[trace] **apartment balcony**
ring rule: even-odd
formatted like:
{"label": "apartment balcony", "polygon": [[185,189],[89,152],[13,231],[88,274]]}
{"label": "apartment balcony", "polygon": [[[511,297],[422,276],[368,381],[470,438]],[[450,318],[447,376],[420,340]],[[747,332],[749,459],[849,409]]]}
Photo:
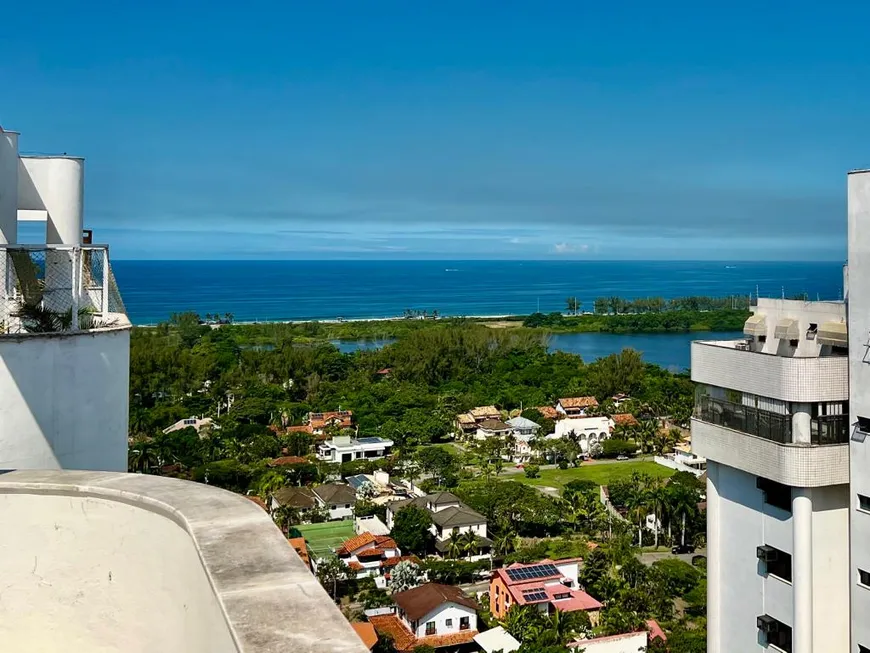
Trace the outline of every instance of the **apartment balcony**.
{"label": "apartment balcony", "polygon": [[692,424],[692,436],[693,452],[710,460],[788,485],[800,487],[814,487],[849,483],[849,423],[847,415],[820,416],[810,419],[808,441],[800,441],[794,432],[794,416],[780,414],[709,397],[702,397],[696,406]]}
{"label": "apartment balcony", "polygon": [[0,476],[0,574],[3,578],[3,595],[0,604],[0,640],[8,651],[62,650],[71,653],[98,651],[161,651],[165,653],[235,653],[322,652],[365,653],[366,647],[263,509],[241,496],[202,484],[145,475],[103,472],[15,471]]}
{"label": "apartment balcony", "polygon": [[848,357],[839,355],[808,357],[790,357],[751,351],[743,340],[731,341],[694,341],[691,346],[691,379],[698,383],[725,388],[784,401],[805,403],[849,401]]}

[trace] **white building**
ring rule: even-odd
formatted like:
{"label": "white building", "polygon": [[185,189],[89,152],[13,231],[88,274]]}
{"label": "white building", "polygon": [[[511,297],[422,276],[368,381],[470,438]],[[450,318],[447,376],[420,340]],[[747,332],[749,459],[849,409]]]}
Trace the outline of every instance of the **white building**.
{"label": "white building", "polygon": [[[107,246],[90,244],[91,234],[83,229],[84,159],[70,156],[19,156],[19,133],[0,130],[0,469],[66,469],[127,471],[127,459],[130,326],[110,268]],[[21,243],[18,234],[19,221],[45,221],[45,237],[36,243]]]}
{"label": "white building", "polygon": [[495,437],[505,437],[513,435],[513,430],[510,425],[497,419],[489,419],[481,422],[477,425],[477,429],[474,436],[475,440],[484,440]]}
{"label": "white building", "polygon": [[388,535],[375,535],[368,532],[364,532],[345,541],[334,553],[345,563],[356,578],[373,577],[378,588],[383,589],[387,587],[386,573],[401,559],[401,551],[394,540]]}
{"label": "white building", "polygon": [[198,434],[202,435],[203,433],[216,426],[211,418],[207,417],[200,418],[196,417],[192,417],[179,420],[170,426],[164,429],[162,433],[167,434],[187,428],[194,428]]}
{"label": "white building", "polygon": [[337,436],[318,445],[317,455],[320,460],[336,463],[350,462],[362,459],[377,459],[389,455],[394,444],[392,440],[375,437],[352,438],[351,436]]}
{"label": "white building", "polygon": [[692,438],[694,453],[707,459],[708,581],[708,650],[712,653],[776,650],[799,653],[845,653],[849,650],[849,575],[849,402],[848,361],[844,340],[846,310],[845,303],[759,299],[744,327],[745,339],[733,341],[697,341],[692,344],[692,377],[698,384]]}
{"label": "white building", "polygon": [[456,587],[437,583],[427,583],[418,587],[394,594],[392,598],[396,605],[394,613],[368,617],[378,632],[392,636],[397,650],[412,650],[418,646],[428,645],[437,648],[447,646],[453,651],[459,645],[472,643],[477,632],[477,604]]}
{"label": "white building", "polygon": [[570,417],[555,421],[555,434],[557,438],[570,437],[578,442],[584,455],[589,453],[611,436],[614,424],[610,418],[605,416],[598,417],[580,417],[576,418]]}

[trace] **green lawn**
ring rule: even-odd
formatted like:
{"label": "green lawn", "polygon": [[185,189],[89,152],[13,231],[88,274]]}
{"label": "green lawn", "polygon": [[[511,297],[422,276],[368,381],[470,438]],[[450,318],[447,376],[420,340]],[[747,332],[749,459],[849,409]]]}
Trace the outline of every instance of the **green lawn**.
{"label": "green lawn", "polygon": [[524,474],[513,475],[507,478],[531,485],[555,487],[560,489],[567,483],[574,480],[588,480],[600,485],[608,485],[615,481],[627,479],[634,472],[644,473],[657,478],[666,478],[671,476],[675,471],[650,461],[626,461],[609,463],[583,463],[579,468],[541,470],[539,478],[527,479]]}
{"label": "green lawn", "polygon": [[346,540],[354,536],[354,523],[351,519],[313,524],[303,524],[296,527],[303,535],[308,542],[309,548],[315,557],[319,558],[331,553],[332,549],[339,546]]}

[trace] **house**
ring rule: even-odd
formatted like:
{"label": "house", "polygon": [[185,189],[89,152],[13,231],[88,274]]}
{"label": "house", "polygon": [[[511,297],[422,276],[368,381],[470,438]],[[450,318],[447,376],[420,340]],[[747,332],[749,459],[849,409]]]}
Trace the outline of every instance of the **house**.
{"label": "house", "polygon": [[353,517],[353,508],[356,502],[356,492],[348,485],[340,483],[328,483],[315,487],[312,491],[317,502],[318,506],[328,511],[330,520],[336,520],[349,519]]}
{"label": "house", "polygon": [[611,419],[615,426],[631,427],[635,427],[639,425],[638,420],[630,413],[611,414]]}
{"label": "house", "polygon": [[477,429],[474,436],[478,440],[484,440],[493,437],[503,437],[513,434],[512,427],[498,419],[488,419],[481,422],[477,425]]}
{"label": "house", "polygon": [[352,627],[356,632],[365,646],[370,650],[378,643],[378,636],[372,624],[368,622],[356,622],[351,624]]}
{"label": "house", "polygon": [[536,453],[532,447],[532,443],[535,439],[535,436],[529,435],[516,435],[514,439],[514,444],[512,458],[513,462],[518,463],[525,463],[529,462],[535,457]]}
{"label": "house", "polygon": [[309,463],[312,462],[305,458],[297,456],[284,456],[272,459],[267,463],[269,467],[280,467],[292,465]]}
{"label": "house", "polygon": [[534,408],[542,415],[543,418],[548,419],[556,420],[564,416],[562,413],[558,412],[556,408],[551,406],[542,406]]}
{"label": "house", "polygon": [[374,577],[376,586],[381,589],[385,589],[387,585],[385,574],[390,567],[384,564],[388,559],[401,557],[401,551],[394,540],[389,535],[374,535],[366,531],[345,541],[340,547],[335,550],[336,556],[347,564],[350,570],[355,573],[357,578],[368,577]]}
{"label": "house", "polygon": [[613,429],[613,422],[609,417],[595,417],[565,418],[556,422],[556,436],[561,438],[570,437],[579,443],[583,454],[593,454],[596,448],[605,440],[611,437]]}
{"label": "house", "polygon": [[586,653],[642,653],[647,650],[648,642],[648,634],[645,630],[627,633],[586,639],[579,639],[568,643],[567,646],[572,649],[579,649]]}
{"label": "house", "polygon": [[590,409],[597,408],[599,404],[596,398],[592,396],[586,396],[584,397],[560,398],[555,407],[556,412],[562,415],[570,417],[576,417],[585,416]]}
{"label": "house", "polygon": [[387,525],[391,530],[394,526],[396,514],[404,507],[414,505],[429,511],[432,522],[430,528],[435,540],[435,550],[442,555],[447,553],[449,541],[454,531],[460,534],[471,532],[476,536],[476,552],[471,555],[471,560],[488,559],[493,542],[487,538],[487,522],[486,518],[463,503],[454,494],[447,492],[438,492],[424,496],[387,503]]}
{"label": "house", "polygon": [[418,587],[394,594],[395,611],[389,614],[370,616],[369,621],[380,635],[392,638],[396,650],[401,653],[413,651],[417,646],[430,646],[436,649],[448,647],[453,650],[464,645],[472,644],[477,633],[477,604],[457,587],[435,583],[427,583]]}
{"label": "house", "polygon": [[334,463],[343,463],[363,459],[377,459],[389,455],[394,444],[392,440],[376,437],[353,438],[349,435],[337,436],[318,445],[317,450],[317,457],[321,460]]}
{"label": "house", "polygon": [[539,424],[522,416],[518,416],[508,420],[506,423],[513,431],[516,436],[525,435],[532,436],[536,436],[541,428]]}
{"label": "house", "polygon": [[281,507],[288,507],[293,508],[302,513],[315,509],[319,504],[311,488],[305,487],[297,487],[287,486],[279,489],[272,493],[270,503],[271,510],[275,510]]}
{"label": "house", "polygon": [[500,625],[475,635],[474,640],[485,653],[494,653],[499,650],[502,653],[512,653],[520,648],[520,642],[517,640]]}
{"label": "house", "polygon": [[491,614],[497,619],[503,619],[512,605],[534,605],[542,612],[551,613],[557,610],[564,612],[581,611],[587,612],[593,625],[597,624],[602,604],[594,598],[579,588],[579,564],[582,560],[577,558],[554,561],[547,559],[531,564],[515,563],[507,567],[498,569],[492,572],[489,589]]}
{"label": "house", "polygon": [[340,411],[320,412],[309,412],[308,417],[307,424],[309,432],[317,436],[323,435],[328,428],[335,428],[340,429],[353,428],[353,415],[352,411]]}
{"label": "house", "polygon": [[163,434],[167,434],[187,428],[194,428],[199,436],[203,436],[210,430],[217,427],[213,423],[212,419],[208,417],[201,418],[195,417],[180,420],[163,430]]}
{"label": "house", "polygon": [[478,424],[486,420],[499,420],[501,417],[500,411],[494,406],[491,405],[473,408],[466,413],[457,415],[456,424],[458,432],[464,434],[469,434],[474,433],[477,429]]}
{"label": "house", "polygon": [[289,538],[288,542],[294,549],[308,569],[312,571],[312,566],[306,542],[303,536],[296,538]]}
{"label": "house", "polygon": [[619,393],[611,397],[611,401],[614,407],[619,408],[624,404],[633,400],[629,395],[623,393]]}

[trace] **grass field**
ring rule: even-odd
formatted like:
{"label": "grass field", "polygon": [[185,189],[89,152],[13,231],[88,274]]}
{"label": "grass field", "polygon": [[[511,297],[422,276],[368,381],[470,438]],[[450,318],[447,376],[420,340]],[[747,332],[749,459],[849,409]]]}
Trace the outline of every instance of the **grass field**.
{"label": "grass field", "polygon": [[297,527],[307,541],[310,549],[314,556],[319,558],[331,553],[332,549],[339,546],[346,540],[354,536],[354,522],[349,520],[311,524],[302,524]]}
{"label": "grass field", "polygon": [[539,486],[547,486],[561,489],[565,484],[574,480],[588,480],[600,485],[608,485],[612,482],[629,478],[633,472],[644,473],[657,478],[665,478],[671,476],[675,471],[650,461],[623,461],[625,462],[585,463],[578,468],[560,469],[548,469],[540,471],[540,477],[532,479],[526,478],[524,474],[518,474],[508,478],[527,484]]}

